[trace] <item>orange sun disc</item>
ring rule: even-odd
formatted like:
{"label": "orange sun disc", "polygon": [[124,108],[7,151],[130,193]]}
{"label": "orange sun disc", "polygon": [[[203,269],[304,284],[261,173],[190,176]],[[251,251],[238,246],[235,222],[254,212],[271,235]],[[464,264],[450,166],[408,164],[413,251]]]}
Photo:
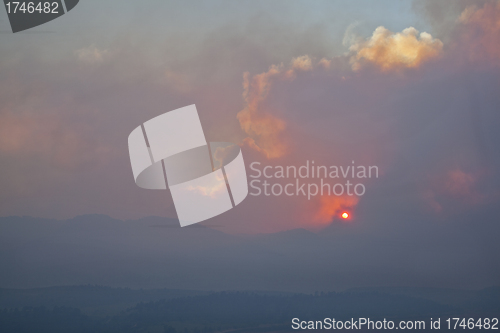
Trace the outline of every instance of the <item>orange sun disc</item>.
{"label": "orange sun disc", "polygon": [[349,215],[347,212],[343,212],[345,213],[342,213],[341,217],[342,215],[342,218],[346,219],[350,216]]}

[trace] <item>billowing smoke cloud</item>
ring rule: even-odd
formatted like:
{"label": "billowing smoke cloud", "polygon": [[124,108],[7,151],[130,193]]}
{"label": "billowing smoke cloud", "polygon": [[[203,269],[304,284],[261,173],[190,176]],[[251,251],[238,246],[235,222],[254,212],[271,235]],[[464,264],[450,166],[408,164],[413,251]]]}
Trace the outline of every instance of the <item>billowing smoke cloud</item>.
{"label": "billowing smoke cloud", "polygon": [[65,169],[70,168],[93,159],[98,159],[100,155],[105,155],[112,149],[104,145],[100,145],[91,140],[85,140],[82,136],[83,129],[76,126],[68,126],[60,116],[38,116],[18,114],[7,111],[0,115],[0,153],[13,157],[28,154],[36,154],[44,156],[50,160],[51,165]]}
{"label": "billowing smoke cloud", "polygon": [[[284,119],[284,115],[269,105],[277,105],[267,102],[273,98],[270,94],[272,87],[280,82],[284,84],[299,80],[297,74],[301,72],[310,72],[314,75],[324,73],[330,73],[333,80],[345,69],[357,71],[367,64],[375,64],[384,72],[396,69],[417,67],[426,61],[440,56],[442,51],[443,43],[439,40],[426,33],[419,34],[415,28],[408,28],[399,33],[393,33],[381,26],[375,30],[372,37],[366,40],[355,38],[350,40],[349,54],[331,58],[322,58],[318,61],[308,55],[293,58],[288,65],[281,64],[270,66],[268,71],[251,77],[248,72],[244,73],[243,81],[245,108],[236,115],[242,128],[248,136],[242,141],[245,145],[261,153],[268,159],[278,159],[290,152],[290,140],[287,135],[287,125],[288,121]],[[325,196],[320,197],[305,208],[307,215],[303,219],[306,227],[316,228],[331,224],[334,220],[339,219],[344,210],[351,211],[359,203],[359,198],[352,196]]]}
{"label": "billowing smoke cloud", "polygon": [[[283,157],[288,151],[288,146],[285,137],[286,121],[274,115],[272,110],[266,109],[264,103],[271,89],[273,80],[294,80],[298,71],[311,71],[316,68],[323,70],[331,70],[333,59],[342,64],[347,56],[340,56],[335,59],[322,58],[315,66],[312,57],[305,55],[293,59],[288,66],[282,64],[270,66],[268,71],[251,77],[248,72],[244,73],[243,88],[244,88],[243,97],[246,107],[236,115],[242,128],[248,136],[242,141],[251,148],[262,153],[269,159]],[[375,64],[384,71],[405,68],[415,68],[424,62],[440,56],[442,52],[443,43],[438,39],[433,38],[430,34],[423,32],[419,34],[417,30],[412,27],[405,29],[400,33],[394,33],[381,26],[376,29],[371,37],[367,40],[352,38],[348,56],[353,70],[357,71],[367,64]]]}
{"label": "billowing smoke cloud", "polygon": [[278,75],[282,72],[281,66],[272,66],[267,72],[254,76],[250,81],[248,71],[244,75],[244,80],[243,84],[244,90],[243,96],[246,106],[237,116],[242,129],[250,136],[243,140],[247,144],[252,148],[264,154],[269,158],[274,158],[283,156],[286,151],[286,145],[282,142],[280,137],[286,126],[284,121],[260,109],[260,104],[266,97],[269,91],[272,77]]}
{"label": "billowing smoke cloud", "polygon": [[[0,206],[3,215],[28,215],[52,217],[67,217],[87,213],[103,213],[122,218],[156,215],[176,217],[170,198],[166,212],[164,195],[139,191],[131,179],[125,139],[134,126],[163,112],[194,103],[198,106],[209,141],[238,141],[254,150],[244,154],[247,164],[262,157],[269,164],[300,165],[307,159],[322,159],[325,165],[350,163],[351,158],[368,165],[379,165],[388,176],[367,185],[367,192],[359,201],[336,197],[318,197],[308,202],[301,197],[249,198],[239,209],[226,214],[228,229],[249,232],[268,232],[300,227],[327,225],[336,219],[343,208],[359,216],[374,198],[378,186],[388,186],[380,191],[391,199],[380,196],[370,209],[370,214],[381,212],[380,203],[402,200],[397,210],[414,209],[425,190],[444,211],[450,211],[475,193],[484,193],[482,181],[490,176],[478,176],[477,168],[463,163],[447,163],[469,143],[471,151],[477,147],[498,147],[491,137],[497,128],[498,82],[490,64],[499,62],[499,2],[466,8],[461,0],[460,8],[453,13],[448,33],[433,28],[432,36],[410,28],[394,33],[380,26],[373,34],[346,40],[345,49],[341,49],[342,30],[358,17],[349,17],[334,27],[312,29],[311,22],[299,27],[269,18],[256,25],[247,18],[232,25],[234,16],[228,15],[221,27],[212,27],[201,21],[199,29],[193,29],[190,20],[180,33],[178,21],[164,20],[164,14],[155,21],[147,17],[125,30],[121,24],[103,38],[91,29],[81,30],[84,37],[70,40],[54,38],[50,44],[35,34],[5,41],[0,62],[0,159],[2,163]],[[149,33],[158,22],[173,22],[164,39]],[[405,154],[414,171],[412,180],[419,183],[413,187],[406,168],[400,174],[396,172]],[[433,1],[434,6],[443,6],[447,17],[453,4]],[[494,148],[488,150],[490,163],[496,163]],[[437,187],[429,181],[436,174],[441,182]],[[244,72],[243,93],[243,107],[239,83]],[[103,22],[96,15],[96,27],[116,21]],[[462,61],[465,57],[478,60],[473,64]],[[392,24],[390,16],[379,24]],[[440,162],[443,168],[437,171],[432,167]],[[465,79],[465,72],[472,75],[468,84]],[[474,72],[480,63],[482,73]],[[463,134],[469,130],[474,133],[469,137]],[[455,141],[454,130],[461,132]],[[464,170],[465,176],[453,170]]]}
{"label": "billowing smoke cloud", "polygon": [[92,64],[96,64],[104,62],[106,58],[110,55],[110,51],[97,48],[95,45],[90,45],[90,46],[79,49],[75,51],[75,54],[79,61],[83,63]]}
{"label": "billowing smoke cloud", "polygon": [[488,193],[480,190],[479,185],[481,175],[455,168],[448,171],[441,177],[442,179],[433,180],[429,190],[424,192],[424,197],[428,205],[437,213],[449,213],[453,214],[460,210],[488,202],[492,198],[492,193]]}
{"label": "billowing smoke cloud", "polygon": [[[237,114],[242,128],[248,136],[243,142],[270,159],[280,159],[294,148],[293,156],[304,154],[298,149],[297,139],[291,141],[287,135],[297,136],[293,131],[298,121],[306,119],[288,98],[296,102],[304,97],[332,95],[324,103],[329,103],[323,112],[308,111],[307,123],[311,123],[316,115],[330,124],[342,122],[347,129],[347,120],[363,114],[362,108],[377,102],[370,96],[366,96],[366,103],[353,103],[351,99],[346,103],[342,94],[337,94],[334,90],[344,92],[346,96],[360,96],[359,92],[367,88],[360,83],[373,74],[380,83],[382,95],[403,91],[405,87],[389,89],[384,80],[397,77],[403,85],[412,81],[411,71],[404,71],[405,75],[400,75],[402,70],[411,69],[427,73],[430,67],[441,68],[444,72],[458,70],[452,65],[444,66],[445,60],[458,59],[462,56],[455,53],[452,42],[468,49],[469,32],[477,28],[479,36],[488,35],[485,49],[490,57],[495,54],[499,39],[495,37],[498,32],[497,5],[490,4],[478,9],[470,6],[456,21],[455,38],[445,50],[441,39],[411,27],[398,32],[392,32],[380,25],[369,38],[354,37],[345,39],[349,53],[331,58],[318,58],[308,55],[295,58],[287,65],[272,65],[267,72],[252,76],[248,73],[244,74],[244,92],[245,108]],[[457,206],[469,207],[484,202],[484,196],[478,188],[478,174],[468,173],[452,167],[436,176],[440,180],[432,182],[418,194],[423,195],[427,204],[436,212],[450,212]],[[354,210],[363,198],[351,197],[319,196],[305,207],[307,214],[301,225],[314,228],[328,225],[340,218],[341,212]],[[392,121],[406,123],[413,116],[408,112],[397,109],[397,120],[391,115]],[[351,149],[340,153],[363,155],[370,154],[352,144]],[[339,134],[336,142],[330,142],[335,147],[340,137],[341,128],[332,127],[331,132]],[[382,146],[385,144],[379,138],[368,142]],[[426,177],[433,177],[434,171],[428,170]],[[361,69],[376,68],[371,74]],[[384,126],[381,115],[377,124]],[[303,80],[307,80],[307,89],[304,88]],[[289,96],[298,92],[301,96]],[[309,73],[301,76],[300,71]],[[358,72],[354,76],[348,72]],[[369,92],[374,90],[370,84]],[[361,124],[356,120],[355,125]]]}
{"label": "billowing smoke cloud", "polygon": [[449,172],[446,182],[446,190],[451,194],[457,196],[468,196],[472,194],[475,183],[475,179],[473,175],[464,172],[464,171],[457,169],[459,170],[453,170]]}
{"label": "billowing smoke cloud", "polygon": [[483,7],[479,8],[475,6],[469,6],[463,11],[458,20],[460,24],[459,31],[462,40],[460,41],[463,45],[471,60],[493,59],[500,60],[500,0],[495,3],[486,3]]}
{"label": "billowing smoke cloud", "polygon": [[294,80],[297,71],[308,71],[313,69],[312,59],[306,55],[292,59],[290,66],[278,65],[272,65],[268,71],[254,76],[250,80],[250,75],[248,72],[244,73],[244,78],[243,85],[244,91],[243,96],[245,103],[245,108],[239,112],[237,116],[242,128],[248,136],[244,141],[249,147],[262,153],[269,159],[281,157],[287,153],[288,149],[283,133],[286,127],[286,121],[275,116],[263,107],[262,103],[267,97],[272,85],[272,80],[277,79]]}
{"label": "billowing smoke cloud", "polygon": [[353,71],[358,71],[365,65],[370,64],[374,64],[384,71],[418,67],[424,62],[438,57],[442,53],[443,44],[440,40],[432,37],[429,33],[423,32],[419,34],[419,31],[412,27],[406,28],[402,32],[394,33],[380,25],[369,39],[357,41],[350,46],[350,50],[354,53],[350,59]]}

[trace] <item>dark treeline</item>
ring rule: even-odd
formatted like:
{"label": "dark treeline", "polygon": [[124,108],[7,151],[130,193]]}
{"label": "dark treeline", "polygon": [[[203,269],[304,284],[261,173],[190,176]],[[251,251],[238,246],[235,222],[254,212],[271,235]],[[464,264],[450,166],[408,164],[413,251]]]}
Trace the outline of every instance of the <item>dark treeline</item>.
{"label": "dark treeline", "polygon": [[206,295],[210,292],[187,290],[163,289],[144,289],[114,288],[106,286],[90,285],[82,285],[78,286],[60,286],[43,288],[23,289],[0,289],[0,309],[7,308],[40,307],[42,306],[50,308],[57,306],[61,307],[80,308],[84,314],[101,316],[110,315],[114,315],[121,311],[134,306],[139,303],[191,296],[200,295]]}
{"label": "dark treeline", "polygon": [[52,332],[73,332],[77,333],[92,332],[125,332],[196,333],[251,329],[252,332],[261,331],[290,331],[291,320],[296,317],[305,320],[322,320],[327,317],[343,320],[360,317],[381,318],[406,320],[435,318],[439,316],[459,316],[474,313],[490,314],[499,313],[500,303],[496,289],[487,293],[486,297],[471,310],[438,303],[427,299],[376,292],[317,293],[313,295],[299,294],[287,295],[244,292],[221,292],[208,295],[185,297],[137,304],[133,307],[114,316],[100,317],[89,316],[83,313],[79,309],[66,307],[26,307],[19,309],[5,309],[0,312],[0,332]]}

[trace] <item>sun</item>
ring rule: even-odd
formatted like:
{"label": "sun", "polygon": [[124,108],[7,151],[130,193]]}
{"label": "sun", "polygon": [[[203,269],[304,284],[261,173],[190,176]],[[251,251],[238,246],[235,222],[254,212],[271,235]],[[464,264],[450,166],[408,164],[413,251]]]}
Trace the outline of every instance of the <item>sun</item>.
{"label": "sun", "polygon": [[341,214],[341,217],[345,219],[347,219],[349,216],[350,215],[346,212],[345,212]]}

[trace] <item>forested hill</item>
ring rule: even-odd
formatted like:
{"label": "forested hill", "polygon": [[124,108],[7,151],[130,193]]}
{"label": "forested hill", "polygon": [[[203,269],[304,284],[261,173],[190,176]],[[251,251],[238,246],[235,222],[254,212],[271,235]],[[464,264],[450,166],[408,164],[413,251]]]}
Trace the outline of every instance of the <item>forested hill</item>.
{"label": "forested hill", "polygon": [[[468,293],[457,291],[436,290],[434,294],[442,295],[447,293],[450,300],[455,296],[458,303],[448,302],[447,304],[424,298],[404,295],[409,290],[391,291],[355,291],[336,293],[294,294],[255,292],[221,292],[195,296],[182,296],[150,302],[142,302],[128,309],[111,316],[91,316],[74,307],[60,306],[50,306],[25,307],[18,309],[5,309],[0,312],[0,332],[36,332],[43,333],[72,332],[79,333],[94,332],[98,333],[127,332],[138,332],[183,333],[236,331],[247,332],[281,332],[292,331],[291,322],[293,318],[300,318],[304,320],[322,320],[326,318],[335,318],[339,320],[347,320],[351,318],[368,317],[372,319],[405,320],[427,320],[431,318],[444,317],[486,316],[493,317],[500,313],[500,288],[490,288],[485,290]],[[122,289],[115,294],[131,292]],[[469,301],[460,303],[468,297]]]}

